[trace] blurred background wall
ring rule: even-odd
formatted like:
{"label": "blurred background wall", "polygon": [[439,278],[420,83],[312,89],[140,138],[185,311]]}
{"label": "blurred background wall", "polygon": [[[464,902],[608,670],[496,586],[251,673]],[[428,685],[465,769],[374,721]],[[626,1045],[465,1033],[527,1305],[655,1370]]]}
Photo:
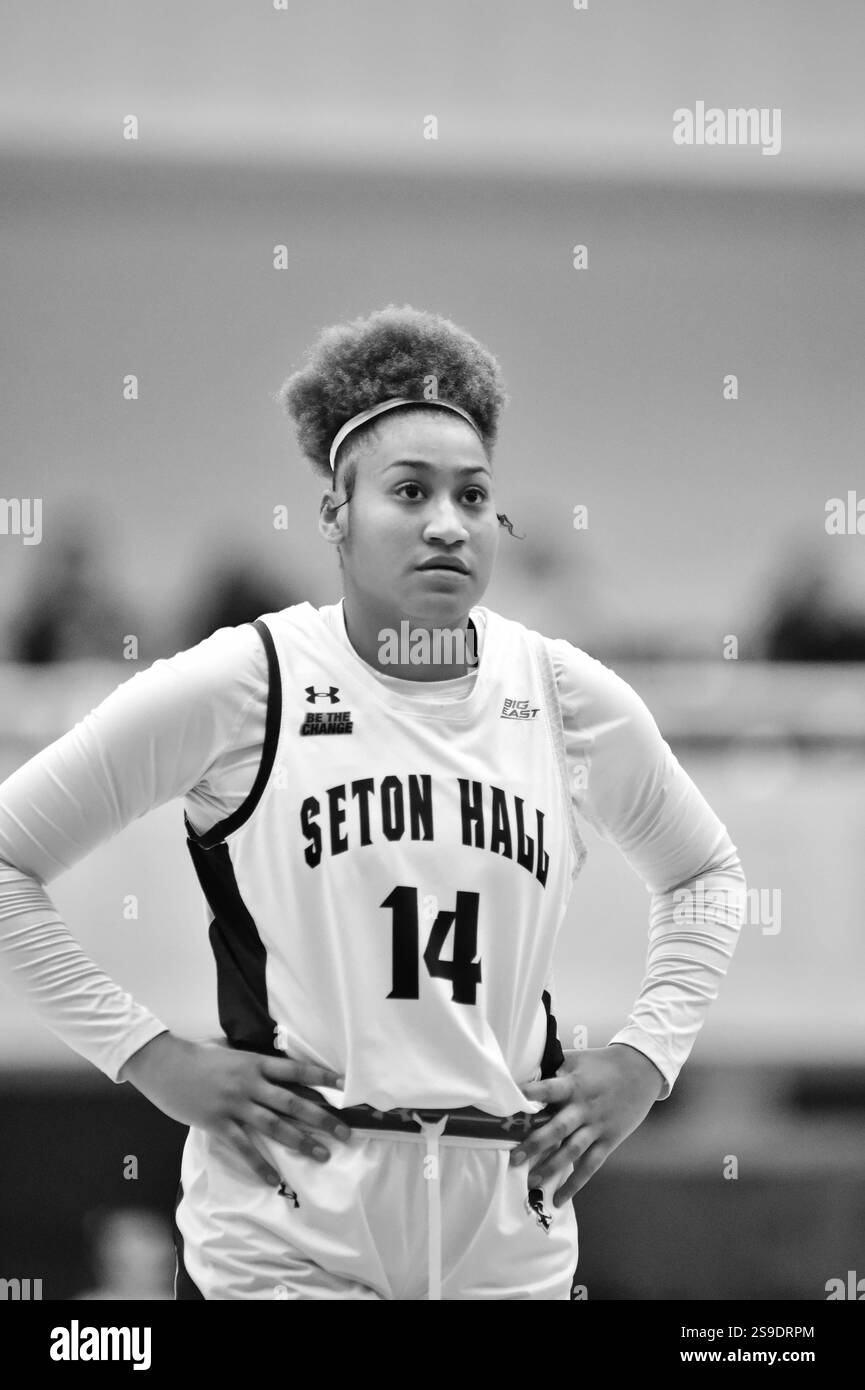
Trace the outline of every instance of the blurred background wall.
{"label": "blurred background wall", "polygon": [[[850,4],[634,3],[409,2],[332,0],[274,5],[50,2],[4,9],[0,139],[3,217],[3,499],[42,499],[41,543],[0,533],[0,774],[44,747],[131,673],[221,627],[300,600],[335,602],[339,575],[315,525],[319,491],[272,396],[321,326],[395,302],[449,314],[500,356],[511,395],[496,455],[497,499],[526,540],[504,536],[486,604],[606,660],[636,687],[739,847],[753,897],[731,974],[675,1092],[578,1197],[588,1297],[825,1298],[825,1282],[865,1263],[862,850],[865,839],[865,536],[826,533],[826,502],[865,488],[861,458],[865,129],[857,111],[865,12]],[[0,1026],[0,1105],[11,1140],[0,1151],[0,1275],[44,1277],[46,1298],[79,1292],[95,1279],[93,1212],[169,1207],[180,1129],[64,1051],[6,995]],[[204,919],[175,804],[132,827],[53,886],[53,896],[92,954],[171,1026],[204,1035],[216,1023]],[[597,1047],[619,1027],[640,987],[648,898],[617,853],[585,831],[591,854],[562,931],[557,1008],[565,1045],[580,1027]],[[780,109],[782,149],[673,146],[672,112],[696,104]],[[117,1153],[143,1155],[147,1179],[119,1179]],[[143,1227],[132,1238],[133,1266],[150,1238]],[[121,915],[128,893],[139,896],[139,920]],[[739,399],[723,398],[726,374],[738,376]],[[123,399],[126,375],[138,377],[138,400]],[[273,508],[285,504],[291,523],[276,531]],[[138,117],[138,140],[122,138],[127,116]],[[588,268],[573,268],[576,244],[588,247]],[[138,660],[123,660],[128,636],[138,637]],[[427,116],[438,117],[438,140],[423,137]],[[576,506],[588,507],[588,528],[574,529]]]}

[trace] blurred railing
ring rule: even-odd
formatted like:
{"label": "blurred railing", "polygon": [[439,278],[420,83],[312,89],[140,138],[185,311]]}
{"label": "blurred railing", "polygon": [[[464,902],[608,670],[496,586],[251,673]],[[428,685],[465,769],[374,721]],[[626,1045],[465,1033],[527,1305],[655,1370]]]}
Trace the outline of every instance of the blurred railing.
{"label": "blurred railing", "polygon": [[[842,744],[856,746],[865,745],[865,663],[838,664],[778,663],[747,661],[680,661],[643,663],[620,660],[609,664],[640,693],[670,744],[710,747],[739,743],[749,746],[789,743],[801,747]],[[10,770],[9,757],[26,748],[28,756],[68,729],[116,687],[136,673],[138,663],[78,661],[39,668],[0,662],[0,753],[3,776]]]}

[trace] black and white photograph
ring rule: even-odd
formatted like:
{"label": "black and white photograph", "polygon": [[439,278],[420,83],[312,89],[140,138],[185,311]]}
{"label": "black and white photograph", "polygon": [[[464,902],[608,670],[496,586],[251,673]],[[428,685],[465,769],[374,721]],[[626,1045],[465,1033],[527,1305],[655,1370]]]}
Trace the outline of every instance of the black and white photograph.
{"label": "black and white photograph", "polygon": [[[633,0],[43,0],[3,6],[0,106],[4,326],[0,567],[0,1301],[32,1365],[110,1361],[165,1374],[160,1301],[573,1301],[579,1338],[615,1306],[617,1339],[658,1323],[662,1362],[830,1363],[822,1311],[785,1305],[865,1300],[865,396],[865,125],[861,112],[865,11],[850,0],[676,0],[649,6]],[[61,1304],[26,1334],[24,1304]]]}

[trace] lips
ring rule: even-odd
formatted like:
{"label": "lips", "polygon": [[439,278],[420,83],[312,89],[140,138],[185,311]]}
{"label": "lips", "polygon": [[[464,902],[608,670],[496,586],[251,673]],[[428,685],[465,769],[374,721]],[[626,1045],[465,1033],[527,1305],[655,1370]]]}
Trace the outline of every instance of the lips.
{"label": "lips", "polygon": [[468,574],[468,568],[464,562],[453,559],[437,559],[418,566],[417,568],[421,570],[446,570],[463,574]]}

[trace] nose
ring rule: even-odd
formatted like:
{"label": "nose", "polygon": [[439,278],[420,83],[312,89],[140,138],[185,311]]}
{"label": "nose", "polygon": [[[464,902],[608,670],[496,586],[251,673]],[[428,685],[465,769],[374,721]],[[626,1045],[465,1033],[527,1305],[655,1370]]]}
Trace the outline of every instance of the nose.
{"label": "nose", "polygon": [[424,527],[424,539],[428,541],[435,540],[448,544],[468,539],[469,532],[450,498],[445,497],[431,504],[430,513]]}

